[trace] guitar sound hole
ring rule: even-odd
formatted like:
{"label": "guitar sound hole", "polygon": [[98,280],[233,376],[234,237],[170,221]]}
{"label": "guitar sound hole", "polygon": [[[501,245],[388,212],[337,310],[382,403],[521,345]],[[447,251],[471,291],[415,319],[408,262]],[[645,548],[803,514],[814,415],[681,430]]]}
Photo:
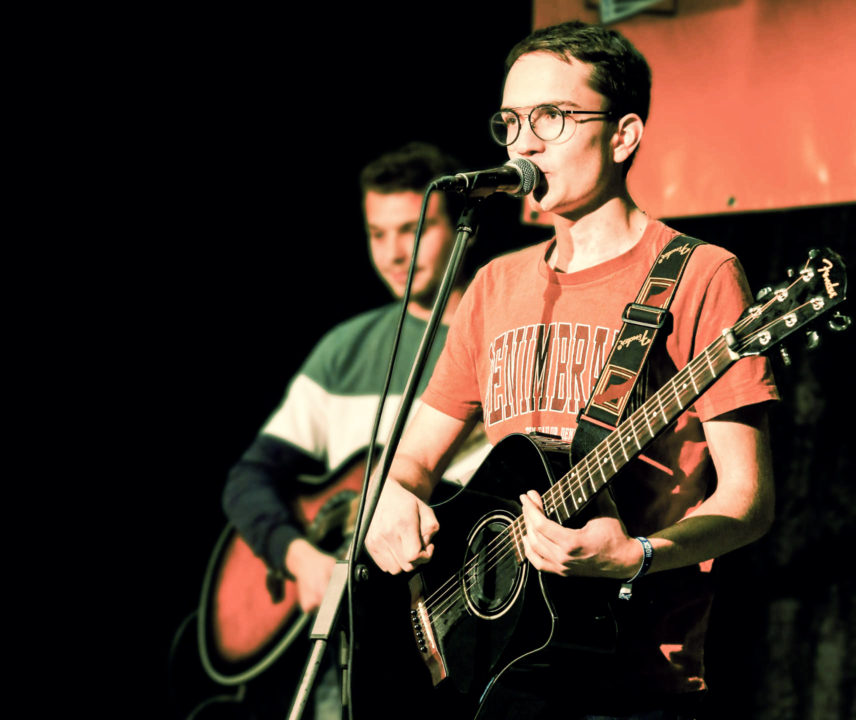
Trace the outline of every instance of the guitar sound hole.
{"label": "guitar sound hole", "polygon": [[527,564],[518,563],[509,529],[513,516],[500,511],[484,518],[474,527],[468,539],[466,556],[461,578],[464,596],[471,611],[483,618],[498,617],[508,610],[514,603],[524,583]]}

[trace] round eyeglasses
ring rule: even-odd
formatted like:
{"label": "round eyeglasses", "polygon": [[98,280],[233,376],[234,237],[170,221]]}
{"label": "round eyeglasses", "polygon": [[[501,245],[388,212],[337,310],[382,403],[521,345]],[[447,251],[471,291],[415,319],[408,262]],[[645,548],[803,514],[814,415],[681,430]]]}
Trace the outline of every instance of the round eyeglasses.
{"label": "round eyeglasses", "polygon": [[[604,115],[607,119],[613,114],[609,111],[598,111],[564,110],[554,105],[546,104],[534,107],[529,114],[522,117],[528,118],[529,125],[535,135],[543,141],[552,141],[558,139],[565,130],[566,123],[565,118],[570,118],[568,140],[575,131],[577,123],[576,115]],[[512,109],[504,109],[495,113],[490,120],[490,130],[493,140],[503,147],[513,144],[517,139],[520,133],[521,121],[521,114]]]}

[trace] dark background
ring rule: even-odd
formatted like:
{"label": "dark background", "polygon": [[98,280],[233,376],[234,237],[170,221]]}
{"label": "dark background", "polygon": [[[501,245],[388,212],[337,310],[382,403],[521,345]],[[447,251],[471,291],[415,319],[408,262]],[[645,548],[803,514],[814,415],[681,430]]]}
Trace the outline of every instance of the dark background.
{"label": "dark background", "polygon": [[[500,100],[504,53],[531,29],[530,3],[437,2],[413,8],[310,9],[294,17],[271,14],[165,18],[156,25],[136,73],[142,97],[136,157],[141,169],[131,225],[136,247],[128,270],[114,281],[135,297],[127,316],[136,329],[127,350],[137,371],[125,410],[133,416],[123,444],[133,495],[142,582],[134,591],[137,613],[121,643],[136,659],[127,696],[152,707],[151,717],[167,716],[169,648],[181,623],[195,610],[207,560],[225,523],[219,500],[226,474],[279,401],[292,374],[322,333],[343,319],[388,299],[368,264],[357,183],[359,168],[378,154],[413,139],[433,141],[456,154],[465,170],[500,165],[506,158],[489,140],[485,121]],[[761,541],[722,560],[722,584],[709,645],[710,718],[844,718],[854,702],[853,574],[838,557],[851,540],[854,517],[853,448],[843,416],[853,395],[848,365],[853,336],[833,334],[813,354],[791,343],[792,366],[775,365],[784,400],[772,416],[779,506],[776,528]],[[784,280],[786,267],[799,263],[810,246],[827,243],[853,262],[856,214],[852,205],[673,220],[674,227],[732,249],[742,258],[753,289]],[[518,227],[519,204],[499,196],[487,202],[473,261],[546,236],[549,230]]]}

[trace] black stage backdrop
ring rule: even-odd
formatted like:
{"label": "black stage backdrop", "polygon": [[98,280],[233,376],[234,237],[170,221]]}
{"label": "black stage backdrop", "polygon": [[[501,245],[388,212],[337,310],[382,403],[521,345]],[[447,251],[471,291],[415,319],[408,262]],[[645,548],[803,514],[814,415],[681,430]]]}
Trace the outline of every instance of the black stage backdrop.
{"label": "black stage backdrop", "polygon": [[[368,264],[357,183],[358,169],[379,153],[415,139],[437,142],[459,156],[464,170],[500,165],[506,158],[488,139],[486,120],[500,99],[504,53],[531,29],[530,3],[438,3],[401,13],[371,9],[251,16],[166,19],[153,30],[148,60],[140,60],[140,181],[130,226],[134,257],[120,283],[133,298],[125,318],[136,329],[130,349],[136,379],[125,408],[133,415],[123,461],[132,484],[136,567],[144,580],[132,590],[134,611],[124,616],[122,642],[139,670],[125,676],[137,685],[122,693],[129,704],[152,705],[151,717],[168,717],[168,658],[177,629],[196,608],[207,559],[225,523],[219,500],[226,474],[279,401],[290,377],[322,333],[344,318],[388,300]],[[853,572],[846,568],[854,518],[853,444],[846,435],[853,382],[845,369],[853,337],[837,333],[810,354],[798,343],[789,346],[792,366],[775,365],[785,400],[773,415],[779,518],[769,537],[722,560],[723,588],[714,613],[708,663],[712,697],[708,717],[809,719],[845,717],[854,700]],[[811,245],[828,244],[854,263],[856,220],[853,205],[672,220],[674,227],[730,248],[741,257],[754,289],[783,279],[786,266],[797,264]],[[486,205],[474,262],[547,235],[542,228],[515,228],[520,208],[509,198],[493,198]]]}

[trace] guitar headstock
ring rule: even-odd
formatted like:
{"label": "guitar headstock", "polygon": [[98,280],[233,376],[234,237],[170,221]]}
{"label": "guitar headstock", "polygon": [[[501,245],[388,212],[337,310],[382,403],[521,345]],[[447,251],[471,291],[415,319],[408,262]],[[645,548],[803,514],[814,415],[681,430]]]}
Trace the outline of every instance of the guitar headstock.
{"label": "guitar headstock", "polygon": [[796,330],[811,322],[845,299],[847,282],[844,263],[838,254],[827,248],[812,250],[804,264],[788,279],[768,292],[759,303],[747,309],[731,330],[734,338],[731,348],[741,356],[755,355],[765,352]]}

